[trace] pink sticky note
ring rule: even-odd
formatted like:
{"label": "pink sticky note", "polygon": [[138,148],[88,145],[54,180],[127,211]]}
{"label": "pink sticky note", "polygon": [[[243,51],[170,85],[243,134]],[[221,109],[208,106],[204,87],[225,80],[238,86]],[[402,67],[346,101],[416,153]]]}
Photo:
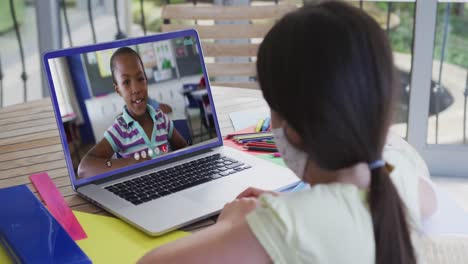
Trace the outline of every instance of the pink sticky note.
{"label": "pink sticky note", "polygon": [[30,179],[40,195],[44,201],[47,207],[50,212],[68,233],[74,240],[79,240],[87,238],[86,234],[82,227],[59,191],[47,173],[38,173],[30,176]]}

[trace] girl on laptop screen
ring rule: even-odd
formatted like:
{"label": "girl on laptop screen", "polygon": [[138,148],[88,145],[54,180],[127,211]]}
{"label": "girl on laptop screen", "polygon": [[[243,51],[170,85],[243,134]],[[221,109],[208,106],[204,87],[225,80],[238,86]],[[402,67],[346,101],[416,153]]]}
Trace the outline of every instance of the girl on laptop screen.
{"label": "girl on laptop screen", "polygon": [[277,145],[287,166],[302,180],[310,184],[310,188],[297,192],[281,194],[249,188],[234,201],[225,205],[215,225],[149,252],[139,263],[315,263],[406,264],[420,262],[418,234],[421,218],[427,216],[434,210],[433,201],[434,194],[422,176],[427,173],[425,165],[418,156],[394,145],[385,147],[399,88],[392,52],[385,33],[376,21],[364,12],[343,2],[324,1],[315,5],[307,5],[288,14],[274,25],[261,44],[257,55],[257,69],[259,84],[271,110],[272,127]]}
{"label": "girl on laptop screen", "polygon": [[110,60],[110,64],[115,91],[121,96],[125,103],[122,113],[117,116],[113,124],[104,134],[104,138],[91,149],[84,157],[80,163],[78,170],[78,177],[91,177],[112,170],[134,164],[151,159],[168,152],[186,147],[188,145],[186,141],[176,129],[173,123],[161,109],[155,109],[149,104],[147,79],[141,59],[137,52],[127,46],[116,50]]}

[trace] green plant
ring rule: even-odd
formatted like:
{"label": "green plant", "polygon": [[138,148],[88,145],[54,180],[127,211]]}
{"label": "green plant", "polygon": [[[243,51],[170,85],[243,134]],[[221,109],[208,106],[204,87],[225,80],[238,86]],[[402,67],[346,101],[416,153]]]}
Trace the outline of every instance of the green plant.
{"label": "green plant", "polygon": [[406,53],[411,53],[412,51],[413,36],[414,18],[414,4],[409,7],[407,3],[405,7],[396,7],[394,11],[399,15],[400,19],[400,25],[390,31],[390,39],[392,46],[395,51]]}
{"label": "green plant", "polygon": [[[166,0],[143,0],[143,10],[145,18],[145,22],[147,30],[153,32],[160,32],[162,24],[161,14],[161,10],[163,5],[167,4]],[[132,0],[132,19],[134,23],[141,24],[141,19],[140,0]],[[186,0],[169,0],[169,4],[175,4],[186,3]]]}
{"label": "green plant", "polygon": [[[6,32],[13,29],[13,22],[11,16],[10,9],[10,5],[9,1],[0,1],[0,33]],[[15,12],[17,20],[20,25],[23,23],[24,19],[25,5],[24,0],[14,0],[13,3],[15,8]]]}
{"label": "green plant", "polygon": [[[468,17],[466,14],[463,16],[458,16],[453,13],[454,7],[452,4],[451,8],[451,12],[448,29],[447,44],[445,51],[445,56],[444,61],[449,63],[458,65],[468,69]],[[442,55],[442,49],[445,26],[445,22],[444,20],[446,12],[447,4],[439,4],[438,7],[437,21],[435,45],[434,59],[440,59]]]}
{"label": "green plant", "polygon": [[[449,32],[445,56],[445,62],[458,65],[468,69],[468,39],[468,17],[466,13],[464,16],[458,16],[453,12],[454,6],[452,4],[449,26]],[[400,25],[390,31],[390,39],[392,47],[395,51],[405,53],[412,53],[413,35],[415,4],[413,3],[393,3],[392,12],[396,14],[400,17]],[[444,23],[443,19],[445,14],[446,4],[439,4],[437,10],[437,22],[434,52],[434,59],[440,59],[443,39]],[[384,2],[377,3],[373,3],[380,11],[387,12],[389,6]]]}

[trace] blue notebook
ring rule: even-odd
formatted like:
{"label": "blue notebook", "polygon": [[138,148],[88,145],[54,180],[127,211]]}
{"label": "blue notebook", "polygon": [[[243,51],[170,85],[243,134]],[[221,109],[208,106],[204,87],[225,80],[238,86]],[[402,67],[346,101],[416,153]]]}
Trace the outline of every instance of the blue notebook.
{"label": "blue notebook", "polygon": [[15,263],[60,263],[83,264],[92,263],[86,255],[31,191],[24,185],[0,189],[0,241],[8,252]]}

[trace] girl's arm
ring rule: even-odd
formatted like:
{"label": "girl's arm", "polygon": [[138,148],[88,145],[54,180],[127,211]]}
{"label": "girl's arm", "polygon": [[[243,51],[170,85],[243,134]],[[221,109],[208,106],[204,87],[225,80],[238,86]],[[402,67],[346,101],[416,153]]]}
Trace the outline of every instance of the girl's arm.
{"label": "girl's arm", "polygon": [[186,141],[178,131],[174,127],[173,132],[171,139],[169,139],[169,141],[172,147],[176,150],[184,148],[188,146],[188,144]]}
{"label": "girl's arm", "polygon": [[[85,155],[81,161],[78,168],[78,177],[81,178],[89,177],[104,173],[105,172],[130,165],[146,160],[141,158],[138,162],[134,158],[118,159],[111,159],[114,154],[112,147],[107,140],[104,138],[89,151]],[[108,168],[107,161],[111,160],[111,166]]]}
{"label": "girl's arm", "polygon": [[226,205],[216,224],[194,234],[153,250],[146,255],[138,262],[139,264],[152,263],[220,263],[224,264],[251,263],[272,263],[269,257],[250,229],[245,219],[245,215],[256,207],[256,200],[252,199],[239,199]]}

